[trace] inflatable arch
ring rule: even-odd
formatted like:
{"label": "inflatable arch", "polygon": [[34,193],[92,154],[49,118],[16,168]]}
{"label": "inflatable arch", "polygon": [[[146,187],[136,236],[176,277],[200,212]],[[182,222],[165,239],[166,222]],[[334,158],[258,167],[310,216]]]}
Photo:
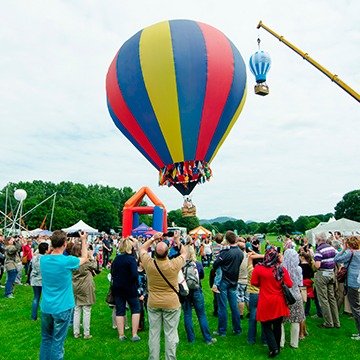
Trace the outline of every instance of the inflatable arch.
{"label": "inflatable arch", "polygon": [[[126,237],[131,235],[133,229],[139,226],[139,222],[140,214],[153,214],[153,221],[152,228],[157,231],[163,232],[167,232],[167,214],[166,209],[164,205],[148,187],[142,187],[139,191],[130,198],[125,204],[123,210],[123,217],[122,222],[123,226],[122,231],[122,236]],[[147,196],[152,202],[155,206],[139,206],[145,196]]]}

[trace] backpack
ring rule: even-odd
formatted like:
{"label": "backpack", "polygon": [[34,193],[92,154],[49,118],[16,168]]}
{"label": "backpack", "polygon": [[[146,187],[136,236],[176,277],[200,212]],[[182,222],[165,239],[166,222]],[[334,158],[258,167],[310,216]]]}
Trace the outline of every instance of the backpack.
{"label": "backpack", "polygon": [[183,271],[185,279],[189,289],[190,289],[194,290],[200,288],[200,281],[198,271],[195,262],[188,261],[184,266]]}

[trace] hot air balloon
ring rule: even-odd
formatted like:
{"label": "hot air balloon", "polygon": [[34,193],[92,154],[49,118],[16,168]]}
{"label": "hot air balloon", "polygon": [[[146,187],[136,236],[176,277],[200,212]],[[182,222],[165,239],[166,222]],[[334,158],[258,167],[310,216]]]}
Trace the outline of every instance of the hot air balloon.
{"label": "hot air balloon", "polygon": [[110,115],[118,128],[159,172],[159,185],[173,186],[183,195],[189,195],[196,185],[210,179],[212,172],[209,165],[232,128],[242,109],[246,98],[246,71],[243,59],[236,47],[223,33],[213,27],[203,23],[189,20],[171,20],[158,23],[143,29],[133,36],[123,44],[110,65],[106,79],[107,102]]}
{"label": "hot air balloon", "polygon": [[269,93],[269,89],[266,83],[266,76],[270,68],[271,64],[271,60],[270,55],[266,52],[260,50],[260,39],[258,39],[259,50],[252,55],[249,62],[251,72],[255,75],[256,83],[257,83],[254,88],[256,94],[264,96]]}

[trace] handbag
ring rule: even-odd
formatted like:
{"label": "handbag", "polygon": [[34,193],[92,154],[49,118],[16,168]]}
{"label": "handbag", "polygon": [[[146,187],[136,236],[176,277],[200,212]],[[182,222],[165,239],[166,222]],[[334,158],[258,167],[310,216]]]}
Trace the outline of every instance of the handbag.
{"label": "handbag", "polygon": [[336,275],[336,278],[339,283],[345,283],[347,279],[348,267],[349,267],[353,257],[353,252],[352,252],[349,263],[348,263],[346,267],[344,266],[342,266],[339,270]]}
{"label": "handbag", "polygon": [[115,305],[115,301],[114,297],[112,284],[110,284],[108,292],[106,296],[105,302],[106,301],[109,305]]}
{"label": "handbag", "polygon": [[284,284],[283,280],[281,280],[281,284],[283,293],[285,297],[285,300],[288,305],[292,305],[295,304],[296,300],[294,296],[292,294],[289,288]]}
{"label": "handbag", "polygon": [[184,285],[181,281],[179,284],[179,290],[178,292],[175,288],[168,280],[161,271],[158,266],[158,265],[154,259],[154,263],[156,268],[162,277],[165,281],[170,287],[178,296],[180,303],[183,303],[189,293],[189,291]]}

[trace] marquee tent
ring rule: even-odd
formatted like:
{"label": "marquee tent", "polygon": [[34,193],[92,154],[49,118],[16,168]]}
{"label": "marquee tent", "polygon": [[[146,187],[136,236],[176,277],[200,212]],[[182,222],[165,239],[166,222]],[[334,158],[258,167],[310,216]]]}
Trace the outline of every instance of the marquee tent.
{"label": "marquee tent", "polygon": [[198,226],[198,227],[194,229],[189,232],[189,235],[210,235],[212,234],[211,231],[208,230],[202,226]]}
{"label": "marquee tent", "polygon": [[70,233],[75,232],[81,230],[87,232],[88,234],[92,234],[99,233],[99,231],[85,223],[84,221],[80,220],[75,224],[67,228],[63,228],[62,230],[67,233]]}
{"label": "marquee tent", "polygon": [[131,236],[139,236],[144,235],[144,233],[152,229],[144,223],[141,223],[140,225],[133,229],[132,230],[131,234],[133,235]]}
{"label": "marquee tent", "polygon": [[335,221],[331,219],[326,223],[321,223],[314,228],[309,230],[305,233],[307,238],[308,238],[310,243],[315,244],[315,235],[324,232],[328,234],[329,232],[340,231],[343,235],[360,234],[360,222],[358,222],[344,218]]}

